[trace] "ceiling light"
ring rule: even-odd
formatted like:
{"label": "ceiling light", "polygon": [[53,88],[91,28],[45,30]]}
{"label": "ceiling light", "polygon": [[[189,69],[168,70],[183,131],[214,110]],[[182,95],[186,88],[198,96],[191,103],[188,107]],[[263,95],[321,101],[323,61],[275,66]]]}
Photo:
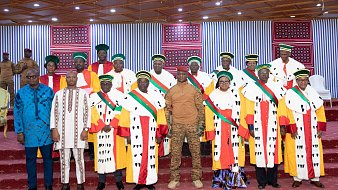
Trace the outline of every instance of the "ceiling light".
{"label": "ceiling light", "polygon": [[80,10],[80,7],[78,6],[75,7],[76,10]]}
{"label": "ceiling light", "polygon": [[293,15],[289,17],[294,18],[296,17]]}
{"label": "ceiling light", "polygon": [[4,9],[4,12],[9,12],[9,9]]}
{"label": "ceiling light", "polygon": [[221,5],[221,1],[217,1],[215,4],[216,6],[220,6]]}
{"label": "ceiling light", "polygon": [[54,18],[53,16],[52,21],[58,21],[58,20],[55,16]]}
{"label": "ceiling light", "polygon": [[330,12],[326,11],[325,10],[324,14],[328,14]]}
{"label": "ceiling light", "polygon": [[91,22],[93,22],[95,20],[91,18],[91,19],[88,20]]}
{"label": "ceiling light", "polygon": [[203,20],[204,18],[205,20],[209,18],[208,16],[203,16]]}
{"label": "ceiling light", "polygon": [[320,7],[322,5],[319,3],[315,6]]}
{"label": "ceiling light", "polygon": [[181,20],[177,20],[180,22],[184,21],[180,19]]}
{"label": "ceiling light", "polygon": [[115,9],[111,9],[110,11],[111,13],[115,13],[117,11]]}
{"label": "ceiling light", "polygon": [[38,7],[41,6],[37,3],[33,4],[34,7]]}
{"label": "ceiling light", "polygon": [[178,11],[181,12],[183,11],[183,8],[178,8]]}
{"label": "ceiling light", "polygon": [[32,20],[28,20],[29,24],[30,23],[34,22]]}
{"label": "ceiling light", "polygon": [[243,13],[241,12],[236,13],[239,15],[240,15]]}

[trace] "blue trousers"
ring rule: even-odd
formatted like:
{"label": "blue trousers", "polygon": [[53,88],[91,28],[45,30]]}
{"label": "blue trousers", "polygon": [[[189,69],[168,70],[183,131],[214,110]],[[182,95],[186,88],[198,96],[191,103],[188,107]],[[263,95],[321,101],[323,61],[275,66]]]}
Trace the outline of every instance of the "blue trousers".
{"label": "blue trousers", "polygon": [[[37,153],[38,147],[25,147],[26,159],[26,168],[28,176],[28,187],[31,188],[37,188],[37,178],[36,165]],[[42,155],[44,168],[44,178],[45,186],[52,186],[53,184],[53,171],[52,150],[52,144],[49,145],[41,146],[39,147]]]}

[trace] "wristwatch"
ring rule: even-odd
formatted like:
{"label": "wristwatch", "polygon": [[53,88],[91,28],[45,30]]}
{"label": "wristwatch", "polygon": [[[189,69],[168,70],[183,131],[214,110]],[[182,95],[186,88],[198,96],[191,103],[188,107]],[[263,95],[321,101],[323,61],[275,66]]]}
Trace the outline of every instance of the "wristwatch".
{"label": "wristwatch", "polygon": [[84,128],[84,129],[87,133],[89,129],[88,128]]}

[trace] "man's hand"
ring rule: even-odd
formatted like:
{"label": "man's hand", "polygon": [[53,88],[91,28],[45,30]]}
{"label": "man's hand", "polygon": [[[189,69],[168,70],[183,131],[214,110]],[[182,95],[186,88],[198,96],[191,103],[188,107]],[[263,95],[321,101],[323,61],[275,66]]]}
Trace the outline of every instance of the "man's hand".
{"label": "man's hand", "polygon": [[283,124],[283,126],[280,126],[280,130],[281,136],[285,136],[286,132],[286,128]]}
{"label": "man's hand", "polygon": [[127,141],[127,144],[131,144],[131,140],[130,137],[126,137]]}
{"label": "man's hand", "polygon": [[19,133],[17,136],[17,141],[21,144],[23,145],[25,140],[24,134],[23,133]]}
{"label": "man's hand", "polygon": [[159,144],[161,143],[162,139],[163,138],[156,138],[156,143]]}
{"label": "man's hand", "polygon": [[249,130],[249,132],[251,136],[251,137],[255,137],[254,130]]}
{"label": "man's hand", "polygon": [[299,132],[294,132],[296,133],[291,133],[291,137],[294,139],[297,137],[298,133]]}
{"label": "man's hand", "polygon": [[317,135],[319,139],[320,138],[322,137],[322,131],[317,131]]}
{"label": "man's hand", "polygon": [[80,138],[83,142],[84,141],[88,140],[88,132],[84,130],[81,132]]}
{"label": "man's hand", "polygon": [[55,142],[59,142],[60,138],[60,136],[57,129],[52,129],[52,140]]}
{"label": "man's hand", "polygon": [[107,125],[105,125],[102,129],[101,131],[103,131],[107,133],[111,131],[111,126]]}
{"label": "man's hand", "polygon": [[198,124],[197,133],[199,137],[202,137],[204,134],[205,127],[204,123],[200,123]]}

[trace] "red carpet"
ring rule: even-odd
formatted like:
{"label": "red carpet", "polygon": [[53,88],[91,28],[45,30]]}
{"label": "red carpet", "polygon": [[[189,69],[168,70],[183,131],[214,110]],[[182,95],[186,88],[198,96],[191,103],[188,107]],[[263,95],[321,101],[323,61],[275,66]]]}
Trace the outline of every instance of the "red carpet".
{"label": "red carpet", "polygon": [[[3,139],[3,132],[0,132],[0,189],[25,189],[27,185],[27,178],[25,164],[24,147],[16,142],[16,135],[12,131],[14,126],[9,126],[8,139]],[[326,187],[325,189],[337,189],[338,185],[338,112],[338,100],[335,99],[333,108],[326,107],[326,114],[328,122],[327,131],[323,136],[324,156],[325,168],[326,176],[321,178]],[[191,183],[190,173],[191,167],[191,157],[185,157],[182,159],[181,174],[181,186],[177,189],[194,189]],[[159,183],[156,185],[157,189],[166,189],[167,184],[169,177],[169,168],[170,158],[159,158]],[[86,189],[94,189],[97,184],[97,174],[93,172],[93,162],[89,160],[88,155],[85,155],[86,161]],[[205,186],[203,189],[211,189],[211,180],[213,174],[211,170],[211,157],[207,156],[202,158],[203,174],[203,178]],[[257,189],[257,185],[254,173],[254,167],[248,164],[249,159],[248,155],[246,159],[247,163],[245,169],[250,182],[247,189]],[[288,175],[283,173],[283,164],[279,168],[279,182],[282,186],[282,189],[291,189],[292,179]],[[54,162],[54,189],[60,189],[60,169],[59,162]],[[43,171],[42,160],[39,160],[37,165],[39,186],[43,189]],[[75,163],[72,160],[71,171],[71,179],[72,189],[76,189]],[[107,183],[108,187],[105,189],[115,189],[114,180],[112,175],[109,175],[107,179],[109,182]],[[306,182],[304,182],[302,186],[296,189],[319,189]],[[132,189],[134,185],[126,185],[126,189]],[[272,189],[274,188],[268,187],[265,189]]]}

